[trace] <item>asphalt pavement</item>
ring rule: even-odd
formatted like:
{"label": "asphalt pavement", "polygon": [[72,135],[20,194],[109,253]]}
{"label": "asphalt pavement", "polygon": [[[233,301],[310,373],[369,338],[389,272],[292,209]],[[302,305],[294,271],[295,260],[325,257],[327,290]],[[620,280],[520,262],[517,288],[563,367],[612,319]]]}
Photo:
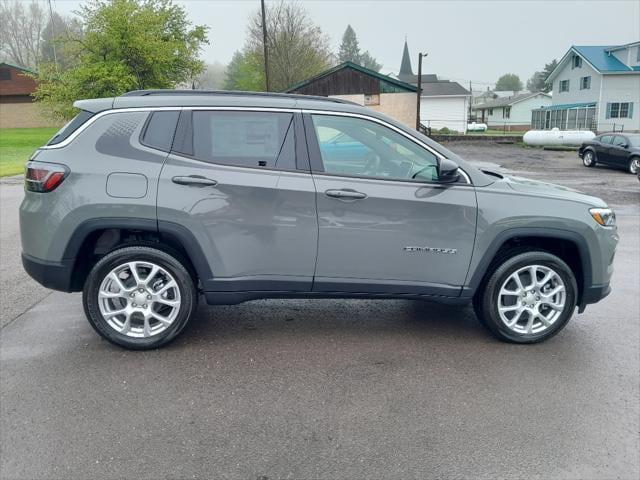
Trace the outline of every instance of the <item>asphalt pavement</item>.
{"label": "asphalt pavement", "polygon": [[79,294],[51,293],[28,280],[20,269],[16,211],[22,186],[0,183],[2,316],[4,327],[0,332],[0,479],[213,478],[523,478],[638,479],[640,469],[640,184],[630,175],[612,170],[580,168],[574,153],[532,151],[541,158],[526,162],[527,151],[515,146],[452,146],[465,156],[499,164],[525,175],[576,187],[602,197],[616,207],[621,238],[616,260],[612,295],[574,318],[560,334],[545,343],[531,346],[510,345],[493,339],[477,322],[471,309],[413,301],[315,300],[268,300],[233,306],[201,307],[195,320],[178,340],[159,351],[130,352],[111,345],[96,336],[83,315]]}

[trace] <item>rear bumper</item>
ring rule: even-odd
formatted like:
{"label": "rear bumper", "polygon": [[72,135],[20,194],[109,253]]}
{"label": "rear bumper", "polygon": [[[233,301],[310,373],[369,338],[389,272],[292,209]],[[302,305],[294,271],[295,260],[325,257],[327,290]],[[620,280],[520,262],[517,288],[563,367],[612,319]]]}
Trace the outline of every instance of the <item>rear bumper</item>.
{"label": "rear bumper", "polygon": [[60,262],[52,262],[32,257],[26,254],[22,253],[22,261],[24,269],[32,278],[45,287],[50,289],[68,292],[72,291],[72,276],[74,259],[67,259]]}

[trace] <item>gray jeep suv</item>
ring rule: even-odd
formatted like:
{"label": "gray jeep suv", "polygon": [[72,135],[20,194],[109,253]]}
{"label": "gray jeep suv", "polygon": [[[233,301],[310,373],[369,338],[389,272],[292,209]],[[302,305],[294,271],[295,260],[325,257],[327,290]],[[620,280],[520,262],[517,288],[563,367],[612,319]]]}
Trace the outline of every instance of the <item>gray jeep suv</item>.
{"label": "gray jeep suv", "polygon": [[608,295],[617,238],[614,214],[602,200],[559,186],[479,170],[425,136],[367,108],[339,100],[292,95],[159,90],[131,92],[120,97],[77,101],[78,115],[32,157],[26,166],[25,196],[20,213],[24,268],[45,287],[68,292],[82,291],[85,312],[93,328],[108,341],[131,349],[156,348],[174,339],[193,317],[200,294],[211,304],[232,304],[260,298],[407,298],[458,304],[472,303],[481,322],[497,337],[511,342],[532,343],[547,339],[563,328],[578,305],[579,311]]}

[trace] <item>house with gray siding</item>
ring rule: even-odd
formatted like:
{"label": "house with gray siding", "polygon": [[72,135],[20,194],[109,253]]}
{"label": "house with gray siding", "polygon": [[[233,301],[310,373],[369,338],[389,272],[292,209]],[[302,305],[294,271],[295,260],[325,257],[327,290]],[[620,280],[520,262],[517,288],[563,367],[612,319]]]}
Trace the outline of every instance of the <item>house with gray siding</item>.
{"label": "house with gray siding", "polygon": [[563,130],[588,129],[596,132],[611,131],[640,131],[640,41],[623,45],[613,46],[572,46],[547,79],[553,83],[553,100],[551,105],[532,111],[532,127],[538,129],[547,129],[558,128]]}
{"label": "house with gray siding", "polygon": [[485,123],[490,128],[497,129],[523,131],[531,128],[532,110],[552,105],[552,96],[543,92],[532,92],[514,93],[510,96],[496,98],[482,104],[472,105],[471,110],[476,122]]}

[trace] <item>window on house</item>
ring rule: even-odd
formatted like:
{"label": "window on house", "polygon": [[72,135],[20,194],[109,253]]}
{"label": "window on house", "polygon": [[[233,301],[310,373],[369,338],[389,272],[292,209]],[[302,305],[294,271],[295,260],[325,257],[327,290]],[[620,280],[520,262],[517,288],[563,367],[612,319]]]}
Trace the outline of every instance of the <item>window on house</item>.
{"label": "window on house", "polygon": [[585,90],[590,89],[591,85],[591,76],[586,76],[581,78],[581,85],[580,89],[583,90]]}
{"label": "window on house", "polygon": [[569,80],[561,80],[559,84],[559,91],[562,92],[568,92],[569,90]]}
{"label": "window on house", "polygon": [[380,105],[380,95],[378,94],[365,94],[364,97],[364,106]]}
{"label": "window on house", "polygon": [[607,103],[607,111],[606,118],[633,118],[633,102],[616,102],[612,103]]}
{"label": "window on house", "polygon": [[510,118],[510,115],[511,107],[505,107],[503,111],[503,114],[504,118]]}
{"label": "window on house", "polygon": [[574,55],[573,60],[573,68],[581,68],[582,66],[582,58],[577,55]]}
{"label": "window on house", "polygon": [[489,115],[493,115],[493,108],[489,108]]}
{"label": "window on house", "polygon": [[11,73],[10,69],[6,68],[1,68],[0,71],[0,80],[11,80]]}

